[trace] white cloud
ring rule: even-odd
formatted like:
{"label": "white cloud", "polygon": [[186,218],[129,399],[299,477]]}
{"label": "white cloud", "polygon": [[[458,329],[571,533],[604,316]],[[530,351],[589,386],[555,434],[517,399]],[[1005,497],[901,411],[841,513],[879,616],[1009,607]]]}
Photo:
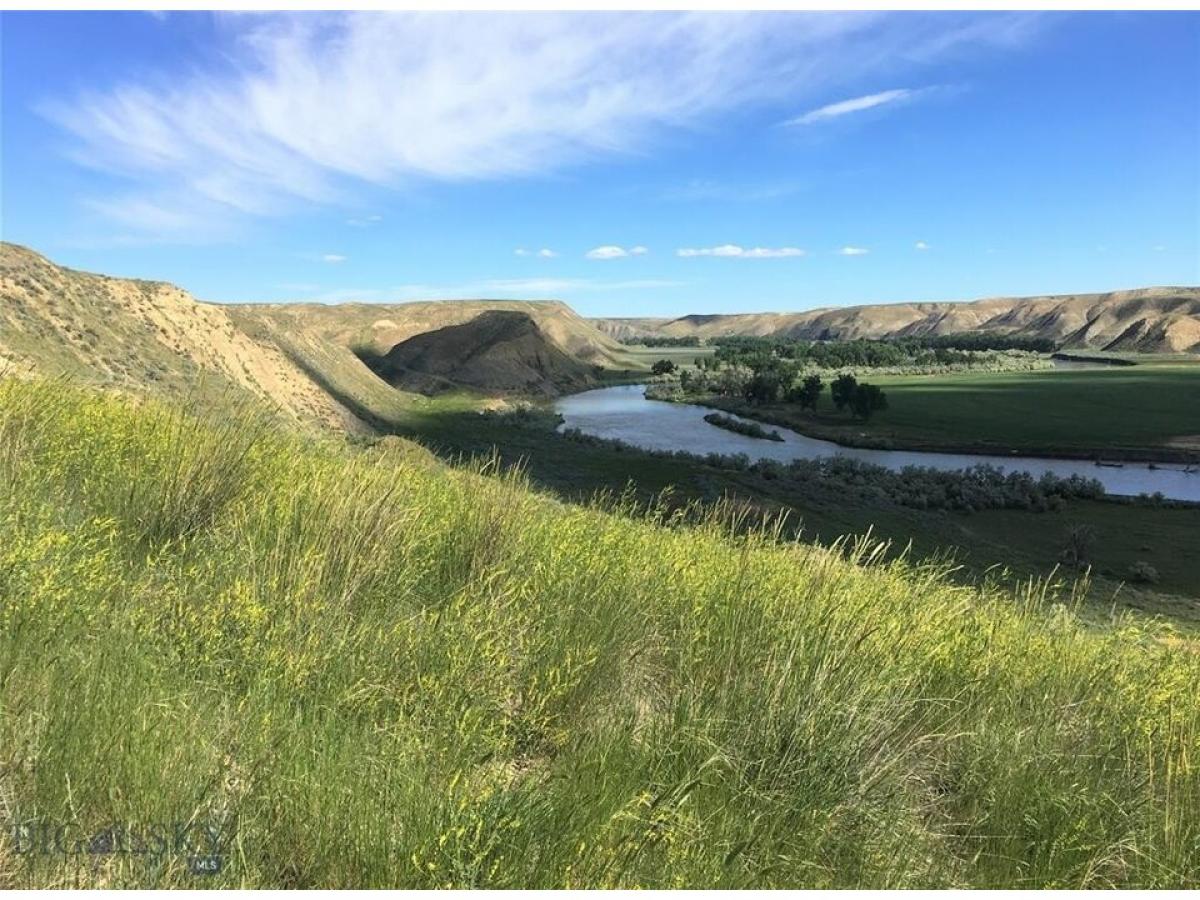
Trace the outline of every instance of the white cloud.
{"label": "white cloud", "polygon": [[846,256],[859,256],[868,254],[869,250],[865,248],[853,246],[844,246],[837,252],[841,255]]}
{"label": "white cloud", "polygon": [[785,125],[806,125],[814,123],[910,98],[914,92],[909,89],[895,89],[841,101],[817,108],[795,118],[785,121]]}
{"label": "white cloud", "polygon": [[753,248],[748,250],[743,254],[745,258],[771,258],[800,257],[806,255],[806,251],[799,248],[789,247],[783,247],[781,248]]}
{"label": "white cloud", "polygon": [[768,248],[758,247],[747,249],[737,245],[727,244],[709,248],[681,248],[676,251],[678,256],[687,258],[696,257],[720,257],[753,259],[799,257],[807,255],[805,250],[793,247]]}
{"label": "white cloud", "polygon": [[786,126],[799,126],[810,125],[851,114],[887,105],[897,105],[906,104],[935,95],[945,96],[957,93],[965,88],[961,85],[934,85],[916,89],[898,88],[836,102],[815,109],[782,123]]}
{"label": "white cloud", "polygon": [[356,227],[369,227],[378,223],[383,220],[383,216],[375,214],[362,217],[356,217],[347,219],[347,224]]}
{"label": "white cloud", "polygon": [[334,264],[340,263],[346,261],[347,257],[339,254],[328,253],[321,256],[323,262]]}
{"label": "white cloud", "polygon": [[917,241],[913,248],[919,251],[925,251],[931,248],[929,246],[925,241]]}
{"label": "white cloud", "polygon": [[623,247],[614,245],[603,245],[589,250],[585,255],[586,259],[599,260],[605,260],[623,258],[632,255],[641,255],[647,252],[646,248],[638,246],[628,250]]}
{"label": "white cloud", "polygon": [[554,258],[559,255],[551,249],[545,248],[535,251],[524,248],[517,248],[514,252],[516,256],[525,257],[534,256],[545,259]]}
{"label": "white cloud", "polygon": [[740,256],[744,253],[744,249],[740,246],[729,244],[708,248],[682,248],[677,250],[677,255],[681,257],[698,257],[702,256],[733,257]]}
{"label": "white cloud", "polygon": [[184,59],[175,70],[138,71],[137,81],[102,85],[75,96],[50,98],[39,109],[74,137],[70,153],[77,162],[130,180],[138,195],[101,200],[113,217],[138,218],[138,204],[153,202],[165,215],[178,210],[197,226],[216,217],[282,216],[303,204],[351,204],[364,186],[401,189],[424,180],[456,181],[541,176],[603,156],[646,152],[670,129],[690,128],[723,111],[795,98],[983,45],[1012,46],[1025,39],[1031,16],[894,17],[869,13],[726,14],[626,13],[606,14],[411,14],[365,13],[255,14],[225,18],[207,63]]}
{"label": "white cloud", "polygon": [[629,249],[629,255],[634,256],[646,255],[649,251],[645,246],[637,245]]}

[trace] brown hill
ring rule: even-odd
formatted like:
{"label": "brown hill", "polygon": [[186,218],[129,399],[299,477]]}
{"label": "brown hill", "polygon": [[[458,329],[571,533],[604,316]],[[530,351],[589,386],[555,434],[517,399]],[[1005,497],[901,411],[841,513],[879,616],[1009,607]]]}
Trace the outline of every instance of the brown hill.
{"label": "brown hill", "polygon": [[800,313],[774,313],[685,316],[674,320],[646,319],[596,320],[597,327],[609,334],[622,338],[650,335],[714,337],[734,335],[775,335],[811,339],[885,338],[973,331],[1054,340],[1066,348],[1135,352],[1200,352],[1200,287],[1161,287],[1097,294],[988,299],[971,302],[906,303],[818,309]]}
{"label": "brown hill", "polygon": [[342,427],[356,427],[361,424],[306,375],[277,345],[254,338],[242,331],[224,307],[199,302],[178,287],[161,282],[114,278],[65,268],[26,248],[4,242],[0,247],[0,364],[14,374],[35,373],[48,376],[63,376],[128,391],[182,394],[194,391],[245,390],[272,403],[290,416]]}
{"label": "brown hill", "polygon": [[[352,430],[369,429],[403,414],[417,398],[387,385],[362,362],[360,355],[385,354],[394,346],[420,333],[470,321],[491,309],[525,314],[553,348],[583,370],[595,365],[627,368],[620,346],[559,302],[481,301],[396,304],[215,304],[199,301],[180,288],[166,283],[109,277],[60,267],[31,249],[0,242],[0,372],[69,377],[126,391],[183,394],[193,391],[245,391],[269,402],[291,418]],[[475,386],[486,393],[492,386],[476,379]],[[569,368],[553,356],[555,372]]]}
{"label": "brown hill", "polygon": [[499,310],[523,313],[533,319],[546,337],[563,351],[586,362],[609,367],[626,368],[625,352],[617,343],[560,301],[465,300],[461,301],[422,301],[399,304],[347,303],[332,305],[309,303],[263,304],[230,304],[225,307],[235,319],[249,329],[264,328],[275,332],[321,339],[343,347],[383,355],[394,346],[415,335],[470,321],[486,311]]}
{"label": "brown hill", "polygon": [[565,352],[545,334],[539,325],[528,313],[514,310],[488,310],[465,323],[421,333],[398,344],[372,364],[372,368],[389,383],[404,389],[429,394],[465,387],[511,393],[552,395],[586,388],[595,382],[593,367]]}

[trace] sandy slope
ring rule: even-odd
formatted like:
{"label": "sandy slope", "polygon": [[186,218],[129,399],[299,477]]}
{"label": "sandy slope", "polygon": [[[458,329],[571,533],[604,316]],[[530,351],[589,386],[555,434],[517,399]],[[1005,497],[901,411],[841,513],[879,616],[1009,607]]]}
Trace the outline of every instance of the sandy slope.
{"label": "sandy slope", "polygon": [[198,302],[186,292],[168,283],[112,278],[59,267],[30,250],[6,243],[0,249],[0,353],[15,371],[64,376],[123,389],[177,394],[205,387],[216,390],[239,387],[273,403],[290,416],[342,427],[357,427],[351,414],[322,390],[273,343],[255,339],[240,329],[224,307]]}

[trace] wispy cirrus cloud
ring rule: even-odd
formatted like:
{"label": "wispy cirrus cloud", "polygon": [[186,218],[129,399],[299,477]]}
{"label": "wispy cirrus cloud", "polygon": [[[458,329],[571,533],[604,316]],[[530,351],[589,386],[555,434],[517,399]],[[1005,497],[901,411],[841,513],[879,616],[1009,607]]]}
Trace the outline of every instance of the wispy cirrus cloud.
{"label": "wispy cirrus cloud", "polygon": [[750,259],[802,257],[807,255],[807,251],[793,247],[766,248],[762,247],[744,248],[738,245],[727,244],[706,248],[681,248],[676,251],[677,255],[684,258],[703,257],[716,257]]}
{"label": "wispy cirrus cloud", "polygon": [[807,96],[872,75],[984,45],[1009,46],[1020,41],[1037,19],[1023,14],[978,16],[890,16],[868,13],[710,14],[441,14],[325,13],[246,15],[223,20],[228,44],[206,62],[185,59],[186,68],[146,73],[71,96],[47,98],[40,110],[72,136],[71,155],[80,163],[129,180],[133,193],[95,199],[94,209],[131,227],[184,237],[221,219],[284,215],[305,204],[350,205],[364,187],[402,190],[418,182],[539,177],[598,158],[649,151],[666,132],[689,129],[729,109]]}
{"label": "wispy cirrus cloud", "polygon": [[785,121],[784,125],[808,125],[889,104],[910,100],[920,92],[905,88],[889,90],[832,103],[812,110],[792,119]]}

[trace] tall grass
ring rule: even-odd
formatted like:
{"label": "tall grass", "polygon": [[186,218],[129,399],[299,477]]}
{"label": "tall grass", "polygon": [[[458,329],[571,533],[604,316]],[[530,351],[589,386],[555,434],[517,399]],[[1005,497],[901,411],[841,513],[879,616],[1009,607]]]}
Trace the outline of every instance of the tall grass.
{"label": "tall grass", "polygon": [[1200,653],[1162,630],[1119,619],[1105,630],[1088,629],[1042,584],[1015,595],[951,585],[937,567],[885,561],[865,542],[849,554],[780,541],[778,528],[730,529],[730,512],[646,515],[620,499],[592,508],[561,505],[493,466],[450,469],[401,441],[358,450],[267,428],[251,412],[177,411],[79,391],[62,384],[5,382],[0,382],[0,807],[7,824],[46,820],[85,835],[114,822],[225,821],[232,837],[219,875],[191,876],[182,854],[35,855],[0,837],[0,883],[12,885],[543,887],[950,886],[1075,887],[1200,885]]}

